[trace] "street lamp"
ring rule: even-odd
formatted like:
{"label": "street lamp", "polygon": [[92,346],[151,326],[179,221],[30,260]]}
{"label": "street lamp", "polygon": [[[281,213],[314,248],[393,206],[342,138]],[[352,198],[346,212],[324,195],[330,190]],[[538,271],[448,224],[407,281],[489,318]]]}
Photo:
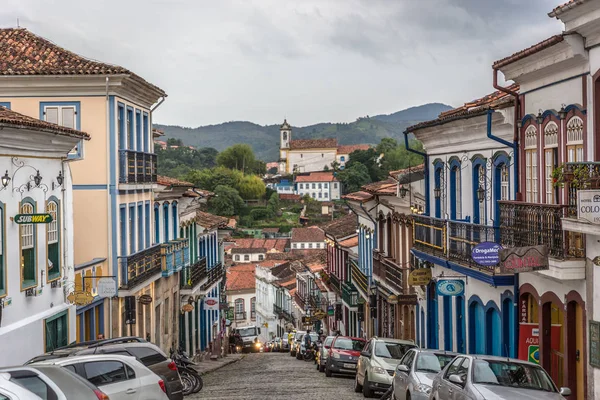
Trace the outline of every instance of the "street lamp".
{"label": "street lamp", "polygon": [[542,124],[544,119],[542,115],[542,110],[540,109],[536,118],[536,120],[538,124]]}
{"label": "street lamp", "polygon": [[441,188],[438,186],[437,185],[434,189],[434,195],[436,199],[440,199],[441,195]]}
{"label": "street lamp", "polygon": [[401,198],[405,198],[406,194],[408,193],[408,189],[402,185],[401,185],[399,189],[399,193]]}
{"label": "street lamp", "polygon": [[565,109],[565,104],[562,104],[561,108],[558,112],[558,115],[561,120],[565,119],[567,113]]}
{"label": "street lamp", "polygon": [[477,190],[477,197],[479,202],[482,203],[485,199],[485,191],[483,187],[479,186],[479,187]]}
{"label": "street lamp", "polygon": [[63,171],[59,171],[59,174],[56,179],[58,184],[58,186],[62,186],[64,179],[62,172]]}
{"label": "street lamp", "polygon": [[5,173],[1,178],[1,182],[4,188],[6,188],[11,180],[11,179],[8,174],[8,173],[7,169]]}
{"label": "street lamp", "polygon": [[42,179],[42,175],[41,177],[39,170],[37,170],[37,174],[33,177],[34,181],[34,182],[37,188],[41,183]]}

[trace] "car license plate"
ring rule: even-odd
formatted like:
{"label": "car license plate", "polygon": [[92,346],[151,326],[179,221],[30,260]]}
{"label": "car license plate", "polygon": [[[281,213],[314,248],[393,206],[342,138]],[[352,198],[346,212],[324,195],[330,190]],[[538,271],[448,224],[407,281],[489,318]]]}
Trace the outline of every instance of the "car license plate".
{"label": "car license plate", "polygon": [[343,363],[344,368],[351,369],[355,369],[356,367],[356,365],[354,364],[349,364],[345,363],[344,365]]}

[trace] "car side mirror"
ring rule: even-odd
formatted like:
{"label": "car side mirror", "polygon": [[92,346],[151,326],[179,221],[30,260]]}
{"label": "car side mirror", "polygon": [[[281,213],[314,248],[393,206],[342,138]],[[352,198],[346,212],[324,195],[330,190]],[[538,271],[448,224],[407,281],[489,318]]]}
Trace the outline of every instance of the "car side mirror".
{"label": "car side mirror", "polygon": [[362,351],[361,354],[361,356],[369,358],[371,355],[371,353],[367,351]]}
{"label": "car side mirror", "polygon": [[571,388],[565,387],[561,387],[560,390],[560,395],[564,396],[564,397],[573,395],[570,389]]}
{"label": "car side mirror", "polygon": [[401,364],[397,366],[399,367],[397,368],[399,372],[402,372],[409,373],[409,367],[406,365]]}
{"label": "car side mirror", "polygon": [[452,383],[462,386],[464,383],[462,379],[459,375],[453,374],[449,376],[449,381]]}

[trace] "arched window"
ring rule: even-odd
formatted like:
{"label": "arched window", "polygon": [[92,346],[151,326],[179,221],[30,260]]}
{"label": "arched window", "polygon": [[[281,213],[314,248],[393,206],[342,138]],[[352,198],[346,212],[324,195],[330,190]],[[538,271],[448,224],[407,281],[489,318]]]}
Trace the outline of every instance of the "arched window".
{"label": "arched window", "polygon": [[568,121],[567,126],[567,162],[577,162],[584,161],[583,146],[583,120],[575,115]]}
{"label": "arched window", "polygon": [[154,235],[155,233],[155,239],[154,243],[160,243],[160,227],[159,204],[155,202],[154,209],[154,216],[155,230]]}
{"label": "arched window", "polygon": [[60,277],[60,246],[59,209],[58,202],[55,200],[50,200],[46,206],[46,212],[51,215],[53,221],[46,225],[47,229],[47,280],[50,281],[54,280]]}
{"label": "arched window", "polygon": [[538,203],[538,183],[537,144],[537,129],[534,125],[530,125],[525,132],[525,162],[526,184],[526,201],[532,203]]}
{"label": "arched window", "polygon": [[461,170],[460,163],[456,158],[450,162],[450,171],[449,175],[450,179],[450,219],[462,219],[462,213],[461,176]]}
{"label": "arched window", "polygon": [[546,203],[551,204],[556,203],[556,195],[558,193],[553,184],[552,174],[558,163],[558,126],[555,122],[551,121],[544,127],[544,165],[545,191]]}
{"label": "arched window", "polygon": [[[36,225],[32,224],[21,224],[20,227],[21,272],[21,290],[23,290],[37,286],[36,250]],[[30,198],[21,202],[20,213],[23,214],[31,214],[35,213],[35,203]]]}
{"label": "arched window", "polygon": [[178,238],[177,231],[178,233],[178,203],[175,201],[173,201],[172,206],[172,216],[173,234],[173,238],[174,240]]}
{"label": "arched window", "polygon": [[164,238],[163,242],[165,243],[169,242],[170,238],[169,231],[169,204],[170,203],[166,202],[163,205],[163,215],[164,225],[163,229],[164,233]]}

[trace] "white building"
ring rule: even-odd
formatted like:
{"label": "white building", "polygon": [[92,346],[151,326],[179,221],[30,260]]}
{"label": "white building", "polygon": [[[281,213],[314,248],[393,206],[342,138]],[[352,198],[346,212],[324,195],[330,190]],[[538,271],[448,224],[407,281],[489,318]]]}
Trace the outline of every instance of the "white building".
{"label": "white building", "polygon": [[227,273],[226,287],[227,299],[229,306],[234,308],[233,313],[233,318],[231,327],[235,328],[254,324],[256,320],[256,295],[255,264],[244,264],[233,266],[228,268]]}
{"label": "white building", "polygon": [[266,256],[267,250],[264,248],[232,248],[231,250],[232,260],[236,263],[244,263],[259,262],[264,261]]}
{"label": "white building", "polygon": [[[72,296],[67,303],[67,297],[74,289],[73,240],[73,211],[72,182],[70,164],[65,161],[69,152],[77,145],[91,138],[85,133],[27,117],[0,107],[0,169],[5,172],[0,179],[0,352],[0,366],[20,364],[37,355],[76,341],[76,306],[69,303],[75,300]],[[22,223],[33,215],[38,218],[35,223]]]}
{"label": "white building", "polygon": [[276,304],[276,288],[273,283],[278,279],[271,273],[271,268],[267,267],[256,266],[255,274],[256,288],[256,325],[261,328],[260,340],[264,342],[272,339],[277,336],[277,325],[278,317],[275,313],[274,305]]}
{"label": "white building", "polygon": [[332,172],[310,172],[312,173],[301,175],[297,175],[295,179],[297,190],[297,194],[303,196],[307,195],[318,201],[324,201],[339,200],[341,192],[340,187],[341,185]]}
{"label": "white building", "polygon": [[314,226],[306,228],[293,228],[292,231],[291,246],[292,250],[309,250],[324,249],[326,248],[324,231],[318,227]]}

